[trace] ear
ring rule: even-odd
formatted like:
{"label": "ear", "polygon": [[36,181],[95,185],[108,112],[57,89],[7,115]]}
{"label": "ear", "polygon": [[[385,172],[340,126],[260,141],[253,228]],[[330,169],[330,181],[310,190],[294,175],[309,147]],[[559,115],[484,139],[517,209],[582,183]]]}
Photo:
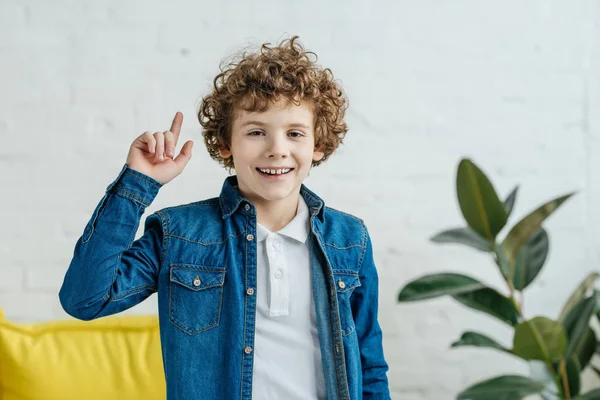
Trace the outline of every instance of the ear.
{"label": "ear", "polygon": [[318,151],[316,148],[313,154],[313,161],[320,161],[324,156],[324,152]]}
{"label": "ear", "polygon": [[231,150],[228,148],[219,147],[219,154],[221,157],[225,159],[230,157],[232,154]]}

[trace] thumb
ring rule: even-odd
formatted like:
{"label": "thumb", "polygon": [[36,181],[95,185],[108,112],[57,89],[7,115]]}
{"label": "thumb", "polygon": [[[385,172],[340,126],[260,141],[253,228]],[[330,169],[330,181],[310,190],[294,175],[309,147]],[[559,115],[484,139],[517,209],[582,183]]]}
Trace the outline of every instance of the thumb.
{"label": "thumb", "polygon": [[174,160],[174,161],[178,166],[181,170],[183,170],[191,158],[192,154],[192,149],[194,142],[190,140],[185,143],[182,147],[180,153]]}

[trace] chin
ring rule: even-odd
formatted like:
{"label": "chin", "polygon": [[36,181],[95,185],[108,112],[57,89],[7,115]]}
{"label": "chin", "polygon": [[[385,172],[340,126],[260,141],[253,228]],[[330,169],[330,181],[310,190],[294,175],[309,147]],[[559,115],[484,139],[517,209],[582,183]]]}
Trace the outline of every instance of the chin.
{"label": "chin", "polygon": [[282,200],[289,197],[292,193],[294,191],[288,190],[272,190],[270,191],[262,191],[256,194],[261,198],[268,201],[275,201]]}

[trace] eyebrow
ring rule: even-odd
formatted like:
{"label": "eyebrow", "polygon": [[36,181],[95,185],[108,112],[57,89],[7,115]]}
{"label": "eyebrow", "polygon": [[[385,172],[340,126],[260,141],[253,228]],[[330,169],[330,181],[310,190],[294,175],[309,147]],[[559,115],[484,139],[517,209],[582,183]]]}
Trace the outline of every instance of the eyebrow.
{"label": "eyebrow", "polygon": [[[253,120],[249,120],[251,121],[247,121],[240,126],[244,127],[248,125],[267,126],[269,124],[262,123],[264,122]],[[310,127],[304,124],[300,123],[293,123],[288,125],[288,127],[294,127],[299,128],[310,129]]]}

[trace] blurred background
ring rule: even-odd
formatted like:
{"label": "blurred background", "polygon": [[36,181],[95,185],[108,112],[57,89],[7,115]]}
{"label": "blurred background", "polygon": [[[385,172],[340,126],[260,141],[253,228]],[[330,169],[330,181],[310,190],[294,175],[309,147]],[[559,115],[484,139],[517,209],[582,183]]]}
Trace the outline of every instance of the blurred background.
{"label": "blurred background", "polygon": [[[491,350],[449,347],[465,330],[477,330],[510,347],[513,329],[488,315],[475,312],[447,297],[416,303],[397,303],[400,287],[425,274],[447,271],[468,274],[507,294],[505,285],[490,256],[461,246],[433,244],[429,239],[440,230],[464,224],[456,196],[456,171],[459,160],[466,156],[482,167],[502,199],[519,183],[519,194],[509,225],[550,199],[571,191],[579,192],[544,223],[551,240],[547,263],[523,297],[523,315],[556,318],[569,295],[588,273],[600,270],[600,112],[600,0],[471,1],[256,1],[202,2],[187,0],[162,1],[2,0],[0,7],[0,217],[0,306],[10,321],[29,322],[71,318],[61,309],[57,295],[76,243],[100,198],[123,166],[131,142],[144,131],[168,130],[175,111],[182,111],[185,119],[177,152],[186,140],[195,140],[193,158],[183,174],[163,188],[145,216],[160,208],[217,196],[228,173],[207,155],[196,116],[201,97],[209,92],[221,61],[241,50],[299,35],[301,44],[318,55],[318,63],[331,69],[351,100],[346,119],[350,129],[343,145],[326,163],[314,169],[305,183],[331,206],[364,218],[372,238],[380,281],[380,317],[393,400],[450,400],[469,384],[501,374],[528,374],[528,365],[518,358]],[[155,294],[126,314],[156,313]],[[594,372],[584,372],[584,389],[600,386]]]}

